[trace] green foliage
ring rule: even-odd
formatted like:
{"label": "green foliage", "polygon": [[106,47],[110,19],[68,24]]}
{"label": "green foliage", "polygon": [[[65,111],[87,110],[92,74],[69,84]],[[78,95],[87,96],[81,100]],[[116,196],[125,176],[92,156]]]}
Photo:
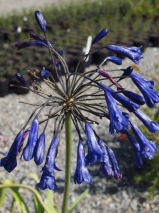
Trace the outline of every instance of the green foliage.
{"label": "green foliage", "polygon": [[[140,174],[136,174],[134,178],[135,178],[136,183],[137,183],[141,186],[145,186],[145,184],[148,185],[148,189],[149,193],[148,198],[151,199],[152,199],[155,194],[156,190],[159,190],[159,149],[153,159],[154,160],[145,160],[145,162],[147,165],[147,166],[143,168],[142,172]],[[141,131],[142,131],[149,140],[156,142],[159,148],[159,132],[158,130],[155,134],[151,134],[147,129],[145,126],[140,126]],[[147,115],[154,121],[158,123],[159,123],[159,107],[157,107],[154,111],[154,113],[152,109],[148,108],[147,108],[144,110]],[[156,91],[159,91],[159,86],[156,86]]]}
{"label": "green foliage", "polygon": [[[28,177],[33,178],[35,182],[39,182],[38,176],[34,173],[30,173],[27,177],[24,177],[21,179],[19,184],[16,184],[13,179],[7,179],[3,181],[0,182],[0,208],[2,207],[6,197],[9,191],[13,196],[12,201],[10,207],[10,213],[14,213],[15,208],[18,209],[18,213],[29,213],[29,210],[27,205],[25,201],[19,191],[20,187],[30,191],[32,195],[34,207],[34,212],[37,213],[56,213],[58,212],[56,207],[54,204],[54,191],[50,190],[47,190],[45,199],[44,203],[42,199],[42,194],[41,190],[37,189],[35,189],[32,187],[21,183]],[[73,211],[81,200],[85,198],[89,191],[87,188],[74,202],[69,209],[68,213],[74,212]]]}
{"label": "green foliage", "polygon": [[[19,191],[20,188],[23,188],[28,190],[32,193],[33,197],[33,201],[35,210],[35,213],[57,213],[57,210],[55,206],[54,205],[53,200],[54,196],[54,192],[50,190],[47,190],[47,195],[45,204],[42,200],[42,195],[41,191],[33,188],[33,187],[22,184],[23,180],[27,177],[23,177],[20,181],[20,184],[16,184],[13,179],[8,179],[1,182],[0,183],[0,206],[1,208],[3,204],[6,196],[8,192],[11,192],[12,196],[13,196],[10,208],[10,213],[14,212],[14,209],[17,208],[19,213],[29,213],[29,210],[26,203],[23,198]],[[38,176],[36,174],[32,173],[28,175],[28,176],[32,178],[37,182],[39,182]]]}

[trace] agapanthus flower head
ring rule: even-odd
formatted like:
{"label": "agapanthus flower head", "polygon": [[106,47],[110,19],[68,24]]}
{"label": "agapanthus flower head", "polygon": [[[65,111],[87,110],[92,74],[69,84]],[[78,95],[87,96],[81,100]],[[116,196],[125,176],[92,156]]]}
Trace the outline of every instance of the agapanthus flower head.
{"label": "agapanthus flower head", "polygon": [[[109,125],[109,133],[113,135],[115,131],[119,133],[123,131],[131,139],[135,155],[135,162],[138,167],[142,167],[142,158],[145,157],[152,159],[157,149],[155,143],[147,139],[136,126],[131,123],[131,115],[126,112],[133,112],[144,124],[151,132],[159,131],[159,125],[147,117],[139,111],[140,105],[144,104],[144,100],[150,106],[154,106],[158,101],[158,93],[153,90],[154,82],[146,80],[145,78],[134,73],[132,65],[126,68],[109,70],[102,67],[106,59],[113,62],[113,66],[121,65],[122,61],[119,57],[111,56],[107,57],[100,65],[89,71],[81,72],[89,57],[100,49],[106,48],[113,51],[124,55],[131,59],[134,63],[138,64],[143,57],[140,47],[126,47],[115,45],[107,45],[95,50],[95,43],[99,41],[107,35],[109,30],[105,29],[98,33],[87,53],[81,59],[73,73],[70,69],[65,59],[64,50],[59,50],[55,42],[53,47],[46,34],[46,23],[40,11],[35,11],[35,17],[40,28],[44,34],[44,37],[31,32],[30,37],[34,40],[19,43],[15,45],[18,49],[22,49],[31,46],[47,48],[50,53],[50,57],[45,64],[53,65],[53,71],[46,70],[44,66],[40,68],[32,70],[28,70],[31,81],[31,86],[28,86],[21,75],[17,73],[17,79],[21,82],[22,87],[34,93],[38,99],[40,95],[40,104],[35,101],[35,103],[25,103],[36,107],[35,108],[19,133],[16,137],[7,155],[0,160],[0,166],[2,166],[9,172],[13,170],[17,164],[16,158],[18,153],[22,150],[22,156],[25,161],[33,159],[37,165],[41,165],[46,155],[45,162],[42,168],[42,175],[40,181],[37,185],[38,188],[43,190],[47,188],[53,190],[57,189],[55,177],[55,170],[61,171],[56,164],[56,159],[58,154],[59,140],[61,136],[64,125],[66,129],[65,134],[70,134],[71,127],[70,123],[73,123],[78,135],[79,141],[77,148],[77,163],[74,178],[74,182],[80,184],[84,181],[91,184],[92,179],[88,171],[90,165],[97,162],[100,163],[100,169],[106,177],[111,176],[119,180],[122,176],[113,150],[109,147],[101,140],[95,127],[96,124],[100,125],[100,119],[108,119]],[[123,88],[119,81],[126,81],[127,77],[131,78],[138,87],[143,94],[144,98]],[[52,127],[53,137],[48,150],[45,155],[45,131],[51,122]],[[130,126],[135,133],[136,139],[127,132]],[[70,140],[66,136],[66,146],[69,147]],[[41,81],[48,87],[48,91],[41,82]],[[113,71],[117,71],[118,75],[114,74]],[[29,137],[25,144],[25,138]],[[86,155],[84,150],[86,146]]]}
{"label": "agapanthus flower head", "polygon": [[114,45],[107,45],[106,48],[120,54],[122,54],[129,58],[130,59],[136,64],[140,64],[139,60],[143,58],[144,56],[142,55],[141,48],[143,47],[134,47],[136,46],[129,47]]}

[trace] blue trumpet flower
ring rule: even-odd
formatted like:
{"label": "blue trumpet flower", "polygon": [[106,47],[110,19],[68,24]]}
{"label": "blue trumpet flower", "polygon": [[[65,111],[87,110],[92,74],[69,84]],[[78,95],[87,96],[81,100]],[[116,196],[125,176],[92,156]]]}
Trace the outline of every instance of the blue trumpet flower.
{"label": "blue trumpet flower", "polygon": [[94,39],[92,42],[92,44],[96,43],[100,40],[105,36],[108,34],[108,29],[103,29]]}
{"label": "blue trumpet flower", "polygon": [[155,143],[151,141],[148,140],[145,136],[135,124],[131,124],[131,127],[136,137],[139,144],[140,144],[141,152],[141,156],[149,159],[153,159],[153,155],[155,155],[157,150],[157,147]]}
{"label": "blue trumpet flower", "polygon": [[113,171],[113,175],[115,179],[121,179],[122,177],[122,175],[118,166],[118,164],[114,153],[112,149],[108,147],[108,149],[107,147],[109,157],[112,164]]}
{"label": "blue trumpet flower", "polygon": [[138,118],[146,127],[150,132],[154,133],[159,130],[159,124],[151,120],[146,114],[139,110],[137,110],[133,112]]}
{"label": "blue trumpet flower", "polygon": [[38,24],[43,33],[46,33],[46,22],[43,17],[42,13],[39,11],[35,11],[35,17]]}
{"label": "blue trumpet flower", "polygon": [[81,184],[84,180],[87,183],[91,183],[92,181],[92,179],[89,173],[85,163],[85,154],[82,142],[81,141],[78,143],[77,154],[77,163],[75,172],[74,177],[74,181],[76,185],[76,183]]}
{"label": "blue trumpet flower", "polygon": [[136,140],[129,132],[125,131],[125,133],[129,139],[131,143],[134,150],[134,160],[137,167],[141,168],[143,165],[143,163],[142,158],[140,145]]}
{"label": "blue trumpet flower", "polygon": [[42,133],[37,141],[34,151],[34,160],[37,165],[43,164],[42,163],[44,159],[45,147],[45,133]]}
{"label": "blue trumpet flower", "polygon": [[130,75],[131,78],[134,83],[139,89],[143,95],[145,99],[146,104],[150,107],[154,107],[156,102],[157,104],[159,101],[159,93],[153,90],[154,82],[155,81],[149,81],[143,77],[133,72]]}
{"label": "blue trumpet flower", "polygon": [[133,46],[131,47],[127,47],[115,45],[107,45],[106,48],[120,54],[122,54],[129,58],[130,59],[136,64],[140,64],[139,61],[141,59],[145,56],[142,55],[142,53],[140,49],[143,47],[137,47]]}
{"label": "blue trumpet flower", "polygon": [[40,73],[38,73],[41,78],[49,78],[51,75],[52,74],[48,71],[43,69],[38,72]]}
{"label": "blue trumpet flower", "polygon": [[19,49],[17,50],[21,49],[26,48],[30,46],[34,46],[41,47],[46,46],[46,44],[40,41],[27,41],[25,42],[21,42],[14,45]]}
{"label": "blue trumpet flower", "polygon": [[88,148],[88,153],[86,157],[85,158],[86,165],[96,163],[94,162],[99,161],[100,157],[103,156],[103,153],[98,143],[95,135],[93,130],[91,126],[87,121],[85,124],[85,128],[87,140]]}
{"label": "blue trumpet flower", "polygon": [[98,84],[101,88],[110,92],[113,97],[114,98],[119,102],[121,103],[123,107],[124,107],[130,112],[132,112],[140,108],[140,105],[139,105],[135,103],[129,99],[125,97],[119,93],[116,92],[116,91],[109,87],[101,83],[98,83]]}
{"label": "blue trumpet flower", "polygon": [[118,130],[116,131],[123,130],[121,129],[127,130],[129,125],[129,120],[124,116],[123,115],[119,109],[114,99],[109,91],[105,90],[104,92],[105,94],[105,98],[106,100],[109,113],[109,117],[110,121],[109,130],[110,134],[114,134],[114,130]]}
{"label": "blue trumpet flower", "polygon": [[114,174],[111,162],[109,156],[107,149],[104,142],[100,139],[99,140],[99,144],[104,154],[103,157],[100,158],[101,166],[100,164],[99,172],[102,171],[104,176],[106,177],[113,176]]}
{"label": "blue trumpet flower", "polygon": [[6,157],[2,158],[0,161],[0,167],[2,167],[2,166],[9,172],[10,172],[17,166],[17,162],[16,158],[19,152],[22,145],[22,141],[24,132],[22,129],[17,135],[8,153]]}
{"label": "blue trumpet flower", "polygon": [[55,180],[54,173],[54,169],[59,170],[56,166],[55,160],[57,152],[58,143],[58,139],[57,136],[54,136],[51,142],[46,158],[45,164],[43,168],[42,169],[43,173],[40,181],[36,186],[36,188],[41,188],[39,189],[46,190],[44,189],[48,188],[52,190],[57,190],[57,186]]}
{"label": "blue trumpet flower", "polygon": [[23,150],[23,153],[22,154],[25,161],[30,161],[33,157],[34,150],[36,145],[37,139],[38,141],[38,136],[39,124],[38,117],[36,116],[33,121],[31,125],[31,127],[27,143]]}
{"label": "blue trumpet flower", "polygon": [[141,96],[137,94],[127,90],[123,90],[122,93],[127,97],[134,102],[139,105],[144,105],[145,103],[145,99]]}
{"label": "blue trumpet flower", "polygon": [[20,73],[16,73],[16,78],[25,86],[27,86],[27,84],[24,78],[23,77]]}

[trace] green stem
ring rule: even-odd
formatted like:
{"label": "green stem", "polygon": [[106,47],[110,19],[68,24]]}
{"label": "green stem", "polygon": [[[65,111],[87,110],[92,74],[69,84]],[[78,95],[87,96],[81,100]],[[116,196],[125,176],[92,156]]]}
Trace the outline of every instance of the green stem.
{"label": "green stem", "polygon": [[72,136],[71,117],[70,113],[67,113],[65,119],[65,130],[66,146],[66,155],[65,159],[66,157],[65,173],[65,177],[64,194],[62,208],[62,213],[67,213],[67,207],[69,195],[70,182],[71,174],[71,158],[72,152],[71,154],[72,150]]}

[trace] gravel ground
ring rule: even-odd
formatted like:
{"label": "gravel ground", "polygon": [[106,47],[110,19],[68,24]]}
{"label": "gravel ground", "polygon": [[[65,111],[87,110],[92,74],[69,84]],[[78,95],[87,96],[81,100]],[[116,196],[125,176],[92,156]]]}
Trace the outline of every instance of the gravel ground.
{"label": "gravel ground", "polygon": [[[70,202],[69,200],[70,205],[85,188],[90,188],[90,192],[87,196],[78,206],[74,212],[77,213],[120,213],[124,211],[128,213],[159,213],[159,201],[158,203],[159,196],[157,192],[153,200],[147,200],[148,192],[143,188],[138,188],[133,181],[133,175],[138,169],[134,167],[132,152],[129,142],[123,141],[119,141],[117,135],[111,137],[108,133],[108,122],[104,119],[100,121],[100,126],[94,125],[94,128],[104,141],[113,149],[116,154],[120,168],[123,174],[123,179],[118,181],[111,178],[107,179],[102,176],[96,176],[99,166],[99,165],[90,167],[90,172],[93,177],[93,183],[89,185],[83,183],[80,185],[75,185],[72,178],[71,185]],[[11,144],[15,136],[22,127],[33,109],[34,108],[17,102],[22,101],[34,103],[41,103],[42,100],[31,93],[24,96],[12,94],[9,95],[0,99],[0,104],[1,108],[0,115],[0,130],[8,141],[9,144]],[[158,60],[159,56],[159,48],[147,48],[144,54],[145,58],[141,60],[140,70],[136,71],[148,77],[153,76],[155,79],[159,72],[159,70],[155,65],[159,64]],[[25,162],[23,160],[19,160],[19,164],[14,171],[9,174],[2,168],[0,168],[0,180],[3,180],[7,178],[14,178],[17,183],[23,176],[24,176],[31,172],[35,172],[39,175],[42,167],[36,167],[33,161]],[[55,193],[55,204],[60,208],[62,201],[62,195],[64,184],[64,155],[65,151],[64,134],[63,132],[60,142],[59,153],[58,152],[57,164],[63,171],[55,173],[58,189]],[[73,130],[73,148],[72,177],[75,169],[76,157],[76,150],[78,138],[74,129]],[[30,213],[34,213],[32,204],[30,204],[32,199],[29,192],[25,190],[20,190],[24,197],[29,204]],[[8,195],[5,201],[5,205],[0,209],[0,213],[9,213],[9,206],[11,197]],[[47,131],[47,144],[48,146],[52,138],[52,126],[49,124]],[[130,89],[135,88],[131,82],[124,81],[122,86]],[[122,68],[132,65],[130,59],[125,59],[123,62]],[[28,178],[23,183],[34,186],[35,186],[35,182]],[[105,67],[113,69],[118,67],[111,64],[109,64]],[[0,143],[0,151],[7,151],[8,147],[4,148]],[[136,118],[132,118],[133,122],[137,122]]]}
{"label": "gravel ground", "polygon": [[59,3],[63,3],[69,0],[40,0],[36,1],[32,0],[8,0],[6,3],[6,0],[0,0],[0,16],[5,16],[5,17],[11,14],[16,12],[17,13],[22,13],[24,9],[25,10],[27,11],[31,9],[40,10],[42,11],[44,7],[49,7],[50,5]]}

